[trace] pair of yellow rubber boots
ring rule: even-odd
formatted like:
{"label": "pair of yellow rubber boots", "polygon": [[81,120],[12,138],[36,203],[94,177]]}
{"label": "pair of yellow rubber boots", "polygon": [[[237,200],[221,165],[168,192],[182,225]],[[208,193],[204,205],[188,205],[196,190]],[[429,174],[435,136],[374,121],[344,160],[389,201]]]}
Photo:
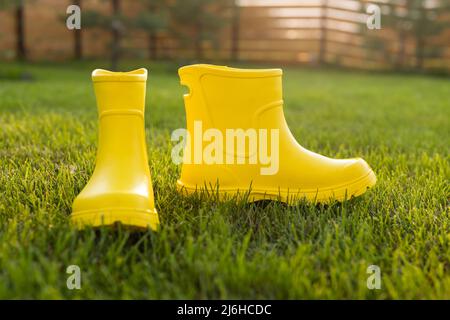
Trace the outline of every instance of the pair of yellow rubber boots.
{"label": "pair of yellow rubber boots", "polygon": [[[363,159],[332,159],[309,151],[299,145],[289,130],[283,112],[282,87],[282,69],[239,69],[220,66],[199,64],[179,68],[181,83],[189,88],[189,93],[184,95],[187,124],[187,134],[184,138],[184,158],[180,178],[177,182],[178,189],[187,194],[209,190],[223,197],[246,194],[250,202],[265,199],[277,200],[289,203],[303,199],[314,202],[342,201],[353,196],[361,195],[377,181],[374,173]],[[78,227],[110,225],[117,223],[140,229],[158,229],[159,220],[155,205],[145,140],[144,113],[147,73],[146,68],[124,73],[96,69],[92,75],[99,113],[99,142],[96,166],[90,181],[74,201],[71,219]],[[194,143],[200,151],[192,151]]]}

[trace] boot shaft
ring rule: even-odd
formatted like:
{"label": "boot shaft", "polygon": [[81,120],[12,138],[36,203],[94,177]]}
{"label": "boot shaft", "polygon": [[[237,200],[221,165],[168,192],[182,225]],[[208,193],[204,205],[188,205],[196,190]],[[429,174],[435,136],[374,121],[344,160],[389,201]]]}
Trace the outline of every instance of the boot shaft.
{"label": "boot shaft", "polygon": [[115,72],[99,69],[94,70],[92,74],[92,80],[94,84],[94,88],[100,119],[104,113],[124,112],[127,113],[144,113],[147,75],[147,70],[143,68],[128,72]]}
{"label": "boot shaft", "polygon": [[143,68],[128,72],[114,72],[98,69],[92,73],[92,77],[97,103],[99,118],[99,142],[97,156],[97,166],[104,169],[103,164],[107,163],[109,168],[123,168],[123,175],[129,174],[127,168],[140,168],[143,172],[147,172],[147,157],[145,139],[144,117],[146,88],[147,70]]}
{"label": "boot shaft", "polygon": [[[267,159],[278,156],[279,133],[285,126],[282,95],[282,69],[240,69],[202,64],[183,67],[178,70],[182,85],[189,87],[190,92],[184,96],[185,103],[188,137],[185,144],[182,172],[182,179],[189,181],[194,184],[202,184],[202,178],[211,169],[211,174],[215,179],[215,174],[219,173],[222,185],[235,184],[239,179],[240,171],[244,170],[246,174],[257,175],[261,168],[261,162],[267,164]],[[204,163],[214,163],[219,165],[214,167],[197,165]],[[241,166],[242,162],[250,165]],[[214,138],[210,137],[214,130]],[[283,135],[288,131],[284,130]]]}
{"label": "boot shaft", "polygon": [[189,87],[190,92],[184,96],[188,131],[192,131],[194,121],[201,120],[205,129],[214,128],[223,131],[232,128],[259,128],[258,115],[268,109],[282,105],[282,69],[240,69],[218,66],[198,64],[180,68],[179,73],[181,83]]}

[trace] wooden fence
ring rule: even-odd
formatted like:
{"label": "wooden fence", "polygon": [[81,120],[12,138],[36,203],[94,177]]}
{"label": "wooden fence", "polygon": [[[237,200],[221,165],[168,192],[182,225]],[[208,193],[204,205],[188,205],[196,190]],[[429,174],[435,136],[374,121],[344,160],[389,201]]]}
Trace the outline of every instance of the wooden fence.
{"label": "wooden fence", "polygon": [[[399,63],[409,68],[417,65],[416,39],[409,37],[400,45],[396,29],[382,24],[381,30],[369,30],[366,26],[367,15],[365,11],[368,1],[344,0],[239,0],[237,10],[231,9],[223,12],[230,17],[230,22],[217,35],[217,46],[208,41],[203,41],[204,60],[231,60],[307,64],[313,65],[323,63],[366,69],[388,69]],[[34,0],[25,7],[25,45],[28,58],[32,60],[57,60],[74,58],[74,32],[67,30],[63,22],[66,7],[74,1],[56,0]],[[169,32],[160,32],[154,40],[158,59],[195,59],[194,46],[179,43]],[[427,37],[426,46],[432,45],[437,50],[435,55],[425,57],[423,64],[424,68],[436,68],[450,70],[450,27],[437,34]],[[105,57],[109,52],[110,33],[99,29],[82,29],[83,58]],[[16,47],[14,13],[4,10],[0,15],[0,58],[8,59],[14,58]],[[148,35],[141,31],[130,29],[124,35],[121,45],[126,56],[147,58],[148,54]],[[92,0],[83,0],[82,10],[94,9],[107,13],[111,11],[108,1]],[[121,0],[124,14],[132,18],[141,8],[138,0]],[[450,19],[450,12],[446,12],[440,19]],[[369,1],[382,5],[382,0]]]}

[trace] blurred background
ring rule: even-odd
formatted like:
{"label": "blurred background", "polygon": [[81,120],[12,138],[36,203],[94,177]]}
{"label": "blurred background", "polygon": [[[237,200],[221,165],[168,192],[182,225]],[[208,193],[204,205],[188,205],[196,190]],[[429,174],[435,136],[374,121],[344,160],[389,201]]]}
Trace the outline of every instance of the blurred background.
{"label": "blurred background", "polygon": [[[169,60],[181,62],[205,61],[216,62],[269,62],[273,64],[293,64],[313,66],[327,65],[370,70],[401,70],[446,73],[450,72],[450,0],[380,0],[376,1],[354,0],[66,0],[0,0],[0,60],[52,61],[109,58],[112,68],[116,70],[119,59],[136,59]],[[70,30],[66,27],[67,7],[73,3],[81,7],[81,30]],[[381,29],[368,29],[366,22],[368,18],[367,7],[370,3],[379,5],[381,12]]]}

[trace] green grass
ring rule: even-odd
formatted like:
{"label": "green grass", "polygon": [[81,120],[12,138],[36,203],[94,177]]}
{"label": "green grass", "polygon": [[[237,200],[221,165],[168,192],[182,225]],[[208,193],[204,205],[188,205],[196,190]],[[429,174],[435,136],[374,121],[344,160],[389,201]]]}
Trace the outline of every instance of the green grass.
{"label": "green grass", "polygon": [[[162,221],[161,232],[133,234],[125,230],[75,231],[70,226],[68,218],[73,200],[88,180],[94,168],[97,137],[97,114],[90,76],[93,65],[85,63],[73,65],[30,65],[25,68],[34,75],[34,81],[0,80],[0,298],[271,298],[303,299],[308,298],[435,298],[450,299],[450,221],[449,212],[450,80],[443,78],[317,70],[286,69],[284,80],[285,116],[295,136],[305,147],[328,156],[339,157],[362,156],[372,166],[378,177],[377,186],[361,197],[345,203],[317,207],[303,203],[290,207],[274,202],[262,205],[231,201],[220,203],[202,196],[183,197],[176,192],[175,184],[180,168],[170,162],[170,131],[184,126],[183,88],[179,85],[175,67],[164,64],[150,65],[146,118],[147,141],[157,207]],[[65,269],[72,264],[80,265],[82,275],[82,290],[67,290]],[[368,290],[366,268],[373,264],[381,267],[382,290]],[[12,67],[2,63],[0,68]]]}

